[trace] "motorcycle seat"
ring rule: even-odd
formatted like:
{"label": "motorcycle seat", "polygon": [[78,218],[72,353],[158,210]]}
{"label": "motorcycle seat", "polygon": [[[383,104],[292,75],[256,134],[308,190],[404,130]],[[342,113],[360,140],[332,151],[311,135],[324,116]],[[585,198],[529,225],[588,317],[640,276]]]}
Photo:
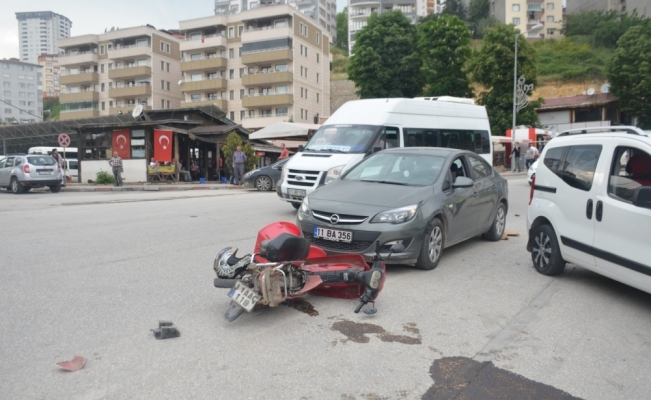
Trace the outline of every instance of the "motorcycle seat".
{"label": "motorcycle seat", "polygon": [[303,260],[307,259],[310,249],[310,241],[307,239],[286,233],[283,233],[272,239],[265,240],[261,242],[259,255],[272,262]]}

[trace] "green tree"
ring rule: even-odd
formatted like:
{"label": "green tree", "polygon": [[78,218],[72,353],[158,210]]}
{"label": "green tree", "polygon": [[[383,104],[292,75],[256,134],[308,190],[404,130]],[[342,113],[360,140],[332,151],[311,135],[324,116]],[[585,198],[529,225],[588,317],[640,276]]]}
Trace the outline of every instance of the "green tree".
{"label": "green tree", "polygon": [[[513,80],[514,46],[516,31],[515,26],[499,24],[486,30],[483,47],[475,55],[471,65],[471,69],[474,81],[483,86],[487,90],[479,95],[478,103],[486,106],[491,125],[491,132],[496,135],[505,135],[505,131],[511,128],[512,120],[513,94]],[[537,84],[537,71],[534,47],[527,41],[526,36],[518,36],[518,76],[524,76],[528,84]],[[517,125],[539,125],[539,120],[535,111],[542,103],[542,98],[532,102],[517,114]]]}
{"label": "green tree", "polygon": [[335,46],[343,50],[345,55],[348,55],[348,48],[349,44],[348,37],[348,8],[345,6],[344,10],[336,15],[336,22],[337,26],[336,33],[337,37],[336,38]]}
{"label": "green tree", "polygon": [[467,15],[467,11],[465,6],[462,0],[446,0],[444,8],[442,14],[453,15],[458,17],[463,20],[466,20]]}
{"label": "green tree", "polygon": [[355,83],[358,95],[362,98],[397,97],[414,97],[420,95],[422,91],[422,81],[420,73],[421,59],[417,49],[417,30],[410,20],[399,11],[391,11],[379,16],[374,12],[368,20],[368,25],[356,33],[356,39],[348,71],[349,78]]}
{"label": "green tree", "polygon": [[43,121],[52,120],[59,120],[60,112],[60,102],[58,97],[47,99],[43,100]]}
{"label": "green tree", "polygon": [[619,39],[630,27],[643,25],[646,18],[638,16],[636,9],[630,14],[625,13],[621,14],[613,10],[608,12],[602,11],[585,11],[578,14],[571,14],[567,15],[565,28],[561,31],[568,37],[572,37],[576,38],[583,37],[594,47],[615,48]]}
{"label": "green tree", "polygon": [[619,100],[622,111],[638,117],[638,125],[644,129],[651,129],[651,20],[647,20],[644,25],[631,27],[620,39],[617,44],[617,48],[614,56],[608,65],[606,73],[611,86],[610,90]]}
{"label": "green tree", "polygon": [[422,57],[423,66],[421,71],[426,85],[425,96],[440,96],[444,95],[469,98],[473,96],[473,91],[469,81],[466,66],[471,54],[470,45],[470,32],[463,21],[453,15],[443,15],[434,21],[430,20],[418,26],[419,35],[418,48]]}
{"label": "green tree", "polygon": [[489,9],[490,5],[488,0],[470,0],[468,8],[468,19],[471,24],[477,24],[481,20],[489,16]]}
{"label": "green tree", "polygon": [[245,172],[257,168],[258,158],[255,154],[255,152],[249,142],[244,143],[241,137],[235,132],[231,132],[228,136],[226,142],[222,148],[222,151],[224,155],[224,162],[228,170],[233,174],[232,161],[234,152],[235,153],[237,146],[242,146],[242,151],[246,154],[247,158],[245,165]]}

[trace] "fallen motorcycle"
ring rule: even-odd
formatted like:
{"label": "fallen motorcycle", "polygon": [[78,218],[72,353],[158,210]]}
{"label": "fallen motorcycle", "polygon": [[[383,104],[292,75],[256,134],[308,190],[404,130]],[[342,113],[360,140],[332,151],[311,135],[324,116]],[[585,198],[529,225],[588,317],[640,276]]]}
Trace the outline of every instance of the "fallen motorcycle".
{"label": "fallen motorcycle", "polygon": [[[369,302],[373,306],[364,310],[367,315],[377,313],[374,302],[383,287],[386,275],[386,266],[379,252],[381,246],[376,242],[376,254],[371,268],[361,255],[356,254],[328,256],[322,249],[311,245],[309,240],[299,236],[301,231],[296,225],[286,222],[275,222],[263,228],[259,232],[253,254],[237,257],[237,248],[228,247],[220,251],[215,259],[214,267],[217,277],[214,281],[214,287],[232,289],[227,293],[232,302],[224,316],[227,321],[233,321],[245,311],[249,312],[278,306],[287,300],[309,293],[325,296],[350,299],[359,297],[360,301],[354,312],[358,313]],[[389,254],[404,252],[404,246],[397,244],[392,246]]]}

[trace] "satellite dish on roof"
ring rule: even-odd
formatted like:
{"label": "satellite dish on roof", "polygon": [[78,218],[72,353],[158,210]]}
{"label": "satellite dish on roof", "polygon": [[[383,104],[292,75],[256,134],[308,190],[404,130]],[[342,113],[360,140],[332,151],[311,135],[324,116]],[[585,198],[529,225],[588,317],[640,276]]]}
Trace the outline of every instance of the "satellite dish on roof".
{"label": "satellite dish on roof", "polygon": [[590,88],[587,90],[587,94],[589,95],[593,95],[595,94],[595,90],[594,88]]}
{"label": "satellite dish on roof", "polygon": [[609,93],[610,88],[610,84],[608,83],[606,83],[602,85],[600,89],[602,93]]}
{"label": "satellite dish on roof", "polygon": [[134,118],[136,118],[140,116],[143,110],[143,106],[140,104],[136,106],[132,112],[133,119]]}

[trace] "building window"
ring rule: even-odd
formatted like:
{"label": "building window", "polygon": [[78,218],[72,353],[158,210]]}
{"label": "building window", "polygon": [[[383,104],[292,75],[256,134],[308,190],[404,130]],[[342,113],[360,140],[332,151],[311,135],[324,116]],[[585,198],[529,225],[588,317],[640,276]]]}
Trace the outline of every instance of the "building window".
{"label": "building window", "polygon": [[161,61],[160,64],[161,71],[163,71],[165,66],[164,63],[165,65],[164,61]]}
{"label": "building window", "polygon": [[234,49],[230,48],[232,49],[229,49],[229,58],[232,58],[230,59],[234,58]]}
{"label": "building window", "polygon": [[165,107],[165,100],[161,99],[161,109],[164,109]]}
{"label": "building window", "polygon": [[[554,10],[554,3],[547,3],[547,10]],[[617,0],[612,0],[613,4],[616,4]]]}
{"label": "building window", "polygon": [[319,93],[316,93],[316,102],[319,103]]}
{"label": "building window", "polygon": [[513,4],[512,7],[512,11],[515,12],[519,12],[520,10],[520,5],[518,4]]}
{"label": "building window", "polygon": [[245,89],[240,89],[239,96],[240,99],[243,99],[245,91],[243,90]]}
{"label": "building window", "polygon": [[238,28],[238,36],[242,36],[243,31],[244,29],[244,25],[239,25]]}
{"label": "building window", "polygon": [[301,87],[301,95],[300,95],[302,99],[304,96],[304,88]]}
{"label": "building window", "polygon": [[316,55],[316,60],[318,64],[320,61],[320,56],[318,52]]}
{"label": "building window", "polygon": [[316,76],[316,82],[319,83],[319,73],[317,73]]}
{"label": "building window", "polygon": [[230,70],[229,71],[229,79],[234,79],[234,70],[232,69]]}
{"label": "building window", "polygon": [[101,102],[101,110],[104,111],[105,111],[105,102]]}
{"label": "building window", "polygon": [[165,81],[161,80],[161,89],[164,90],[165,88]]}
{"label": "building window", "polygon": [[554,22],[554,16],[547,16],[546,21],[552,23]]}
{"label": "building window", "polygon": [[542,10],[542,4],[540,3],[527,3],[528,12],[529,11],[538,11]]}
{"label": "building window", "polygon": [[231,111],[230,113],[230,117],[231,121],[234,121],[235,117],[234,111]]}
{"label": "building window", "polygon": [[276,116],[287,116],[288,114],[288,108],[286,107],[275,108]]}
{"label": "building window", "polygon": [[512,22],[514,26],[515,25],[519,25],[520,23],[520,18],[513,18]]}
{"label": "building window", "polygon": [[240,112],[240,120],[243,120],[245,117],[245,112],[246,111],[242,110]]}
{"label": "building window", "polygon": [[230,100],[234,100],[234,90],[230,90],[229,96]]}
{"label": "building window", "polygon": [[244,68],[240,68],[239,71],[239,77],[242,78],[244,76],[245,70]]}
{"label": "building window", "polygon": [[170,91],[170,82],[168,81],[166,85],[167,87],[167,91]]}
{"label": "building window", "polygon": [[166,63],[166,71],[169,72],[170,72],[170,64],[168,63]]}
{"label": "building window", "polygon": [[105,83],[101,83],[101,92],[104,92],[105,90]]}
{"label": "building window", "polygon": [[320,44],[320,33],[317,33],[316,36],[316,40],[317,44]]}
{"label": "building window", "polygon": [[104,55],[105,53],[105,47],[104,45],[100,45],[100,55]]}
{"label": "building window", "polygon": [[165,51],[165,43],[161,41],[160,44],[160,51],[163,52]]}
{"label": "building window", "polygon": [[551,28],[547,29],[547,34],[550,35],[554,35],[554,33],[555,29]]}
{"label": "building window", "polygon": [[228,38],[233,38],[234,36],[234,27],[229,27],[228,30]]}
{"label": "building window", "polygon": [[242,47],[239,47],[238,50],[238,56],[241,57],[242,57]]}
{"label": "building window", "polygon": [[167,109],[170,109],[171,108],[170,103],[169,99],[168,101],[167,99]]}

